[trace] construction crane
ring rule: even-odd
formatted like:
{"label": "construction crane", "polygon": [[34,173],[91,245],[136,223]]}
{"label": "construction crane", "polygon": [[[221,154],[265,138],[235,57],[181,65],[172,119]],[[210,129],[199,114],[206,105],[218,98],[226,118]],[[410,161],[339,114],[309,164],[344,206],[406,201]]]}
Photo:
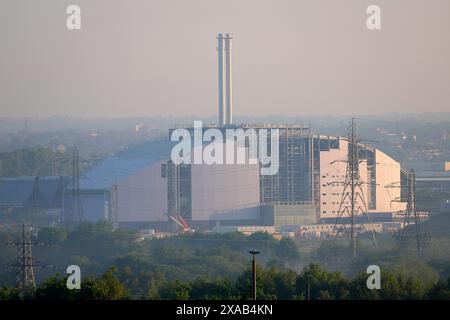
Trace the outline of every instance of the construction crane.
{"label": "construction crane", "polygon": [[193,231],[192,230],[187,222],[179,215],[172,216],[168,215],[169,219],[176,223],[177,227],[178,225],[178,230],[184,232],[184,233],[187,232]]}

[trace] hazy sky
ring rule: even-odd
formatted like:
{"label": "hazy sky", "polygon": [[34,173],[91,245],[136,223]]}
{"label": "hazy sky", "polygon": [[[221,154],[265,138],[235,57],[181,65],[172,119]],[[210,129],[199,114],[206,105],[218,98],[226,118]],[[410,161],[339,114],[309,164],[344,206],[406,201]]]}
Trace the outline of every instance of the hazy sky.
{"label": "hazy sky", "polygon": [[[215,115],[217,108],[217,67],[216,36],[218,32],[233,32],[233,82],[235,114],[264,116],[274,114],[311,115],[401,112],[450,111],[450,0],[444,0],[190,0],[67,0],[0,0],[0,116],[39,116],[62,115],[89,117],[113,117],[167,115],[176,116]],[[381,5],[382,12],[382,30],[373,32],[366,29],[366,9],[369,4]],[[66,7],[77,3],[82,9],[82,31],[66,30]]]}

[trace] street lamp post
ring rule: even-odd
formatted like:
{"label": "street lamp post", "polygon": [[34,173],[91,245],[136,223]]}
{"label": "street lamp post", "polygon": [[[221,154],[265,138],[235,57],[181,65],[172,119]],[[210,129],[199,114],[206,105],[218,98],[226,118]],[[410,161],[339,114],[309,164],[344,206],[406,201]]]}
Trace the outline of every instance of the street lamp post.
{"label": "street lamp post", "polygon": [[252,297],[255,302],[256,299],[256,264],[255,255],[259,254],[261,252],[259,251],[250,250],[249,252],[252,256],[252,279],[253,277],[252,286]]}
{"label": "street lamp post", "polygon": [[308,271],[307,278],[307,300],[311,300],[311,289],[310,285],[311,275]]}

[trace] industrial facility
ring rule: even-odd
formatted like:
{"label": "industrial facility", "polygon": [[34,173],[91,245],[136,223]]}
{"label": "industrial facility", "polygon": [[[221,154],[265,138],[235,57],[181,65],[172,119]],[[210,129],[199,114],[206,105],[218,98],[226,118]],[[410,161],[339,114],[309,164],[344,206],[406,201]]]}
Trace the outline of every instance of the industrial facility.
{"label": "industrial facility", "polygon": [[[220,33],[217,38],[218,42],[218,98],[218,128],[224,137],[228,129],[241,129],[245,131],[255,129],[277,130],[278,139],[279,165],[278,173],[271,175],[261,175],[257,164],[224,165],[188,164],[175,165],[169,160],[164,168],[168,187],[168,216],[179,217],[193,227],[209,229],[219,226],[265,226],[270,225],[280,228],[288,226],[314,225],[321,223],[347,223],[350,217],[343,212],[349,201],[344,194],[344,189],[349,142],[347,138],[326,136],[311,133],[310,128],[295,124],[233,124],[233,103],[231,79],[231,48],[232,36]],[[359,172],[361,181],[359,198],[356,202],[362,212],[357,218],[357,223],[384,222],[395,221],[399,212],[405,210],[407,204],[403,201],[401,183],[403,178],[400,164],[386,154],[358,141],[357,146]],[[260,138],[248,135],[245,145],[250,145],[253,139],[260,143]],[[201,132],[205,132],[210,127],[206,127]],[[169,130],[169,137],[174,129]],[[186,128],[192,132],[193,128]]]}
{"label": "industrial facility", "polygon": [[[181,217],[191,228],[209,230],[218,226],[273,226],[281,228],[320,224],[334,224],[337,220],[342,199],[348,141],[344,138],[311,134],[309,129],[301,126],[265,125],[279,130],[279,169],[276,175],[261,175],[258,164],[188,164],[174,165],[170,159],[170,150],[174,144],[168,140],[157,141],[135,146],[106,159],[86,173],[80,184],[80,193],[83,221],[110,220],[120,227],[128,228],[170,230],[174,217]],[[365,145],[360,145],[360,168],[365,200],[361,205],[366,208],[372,222],[395,222],[397,213],[405,209],[406,204],[402,200],[402,188],[397,187],[403,178],[400,164],[382,152]],[[77,215],[73,211],[73,194],[68,186],[64,199],[64,216]],[[339,222],[344,223],[350,218],[343,214]],[[256,125],[243,125],[242,128],[259,127]],[[364,217],[360,215],[357,222],[363,223]]]}
{"label": "industrial facility", "polygon": [[[218,64],[218,124],[201,127],[200,134],[213,127],[224,135],[228,129],[238,129],[245,133],[249,130],[276,130],[278,146],[278,169],[273,175],[261,174],[262,163],[210,164],[204,163],[174,164],[170,156],[176,141],[170,140],[174,127],[169,130],[169,138],[131,146],[93,166],[82,177],[75,168],[73,179],[60,178],[3,180],[0,188],[9,192],[1,192],[0,204],[3,208],[21,206],[37,205],[61,208],[63,221],[69,224],[90,221],[109,220],[118,228],[151,229],[162,231],[214,230],[218,232],[229,230],[268,230],[292,232],[306,234],[336,230],[333,226],[349,223],[351,216],[348,209],[351,199],[347,197],[349,148],[356,152],[357,159],[352,170],[358,173],[358,191],[352,210],[357,213],[354,223],[361,225],[365,224],[373,230],[387,230],[400,220],[406,208],[404,188],[406,174],[399,163],[381,151],[373,148],[361,141],[351,143],[348,137],[329,136],[312,133],[309,127],[298,124],[233,124],[232,66],[232,36],[228,33],[219,33],[217,40]],[[244,148],[249,149],[252,143],[256,143],[258,150],[262,148],[261,141],[267,142],[270,148],[271,142],[249,135],[244,142]],[[8,196],[17,184],[26,184],[27,192]],[[226,143],[225,139],[214,143]],[[195,128],[186,128],[190,133]]]}
{"label": "industrial facility", "polygon": [[104,160],[92,168],[80,179],[79,190],[73,190],[72,186],[67,186],[64,198],[64,221],[71,222],[109,220],[119,227],[128,228],[145,228],[148,221],[157,224],[161,222],[167,222],[167,183],[165,178],[161,176],[161,166],[169,157],[172,144],[166,140],[157,140],[130,147]]}
{"label": "industrial facility", "polygon": [[[310,133],[308,129],[300,126],[274,125],[266,125],[280,131],[279,148],[279,169],[276,175],[260,175],[258,165],[210,165],[206,164],[174,165],[169,162],[166,167],[169,190],[168,195],[169,202],[168,209],[169,215],[179,215],[189,223],[197,227],[210,227],[220,225],[299,225],[325,223],[334,224],[339,217],[341,223],[345,223],[350,218],[346,215],[339,216],[340,207],[348,205],[348,200],[342,203],[344,189],[348,143],[346,138],[315,135]],[[363,198],[357,201],[372,222],[390,222],[395,221],[397,213],[406,209],[406,203],[401,201],[402,197],[400,185],[402,174],[400,164],[382,152],[366,145],[359,145],[360,170]],[[365,218],[361,215],[357,218],[362,223]],[[241,128],[256,127],[245,125]],[[271,215],[266,214],[269,209]]]}

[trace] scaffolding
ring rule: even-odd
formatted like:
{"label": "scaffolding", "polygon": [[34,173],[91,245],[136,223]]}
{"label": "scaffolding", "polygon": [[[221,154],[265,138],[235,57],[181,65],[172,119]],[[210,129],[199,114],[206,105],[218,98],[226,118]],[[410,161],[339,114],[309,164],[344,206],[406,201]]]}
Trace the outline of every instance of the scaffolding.
{"label": "scaffolding", "polygon": [[173,222],[173,228],[179,231],[179,225],[175,221],[181,220],[192,220],[192,203],[191,180],[191,165],[187,164],[183,164],[177,165],[169,160],[162,169],[162,175],[167,178],[168,184],[168,212],[167,212],[169,220]]}
{"label": "scaffolding", "polygon": [[[285,203],[289,203],[301,201],[314,201],[315,197],[315,176],[318,172],[319,164],[317,163],[318,157],[314,156],[315,150],[314,138],[310,133],[309,128],[298,126],[279,126],[269,125],[264,128],[275,128],[279,130],[279,169],[277,174],[273,175],[260,175],[260,200],[262,204]],[[270,145],[270,138],[267,143]]]}

